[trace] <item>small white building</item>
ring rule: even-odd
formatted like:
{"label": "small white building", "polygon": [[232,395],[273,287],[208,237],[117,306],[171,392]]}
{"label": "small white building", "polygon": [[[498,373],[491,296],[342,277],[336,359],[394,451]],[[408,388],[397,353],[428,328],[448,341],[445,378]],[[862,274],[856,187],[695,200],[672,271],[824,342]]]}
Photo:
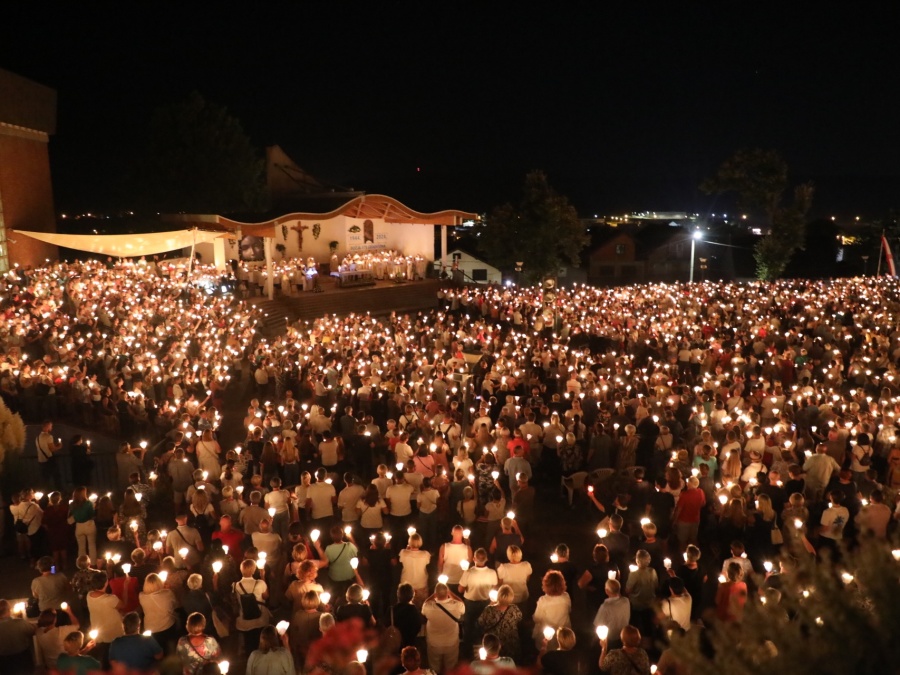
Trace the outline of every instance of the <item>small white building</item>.
{"label": "small white building", "polygon": [[449,260],[449,268],[447,271],[452,277],[452,269],[455,267],[463,272],[465,276],[464,281],[487,284],[502,284],[502,274],[499,269],[475,257],[466,251],[460,249],[456,249],[449,252],[447,257]]}

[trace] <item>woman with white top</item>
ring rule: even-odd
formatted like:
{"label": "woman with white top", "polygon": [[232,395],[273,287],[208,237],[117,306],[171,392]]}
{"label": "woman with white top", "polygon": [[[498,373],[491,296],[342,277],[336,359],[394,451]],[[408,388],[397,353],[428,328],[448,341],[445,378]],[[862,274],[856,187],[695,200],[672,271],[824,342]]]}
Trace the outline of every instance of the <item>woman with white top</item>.
{"label": "woman with white top", "polygon": [[379,495],[378,487],[371,482],[367,487],[364,495],[356,504],[356,509],[359,514],[359,526],[368,534],[372,534],[383,529],[384,525],[383,520],[383,515],[389,512],[384,500]]}
{"label": "woman with white top", "polygon": [[566,582],[561,572],[554,570],[549,570],[542,579],[542,589],[544,593],[538,600],[533,616],[534,625],[533,636],[536,645],[539,650],[543,647],[543,631],[545,627],[549,626],[555,629],[562,627],[570,628],[571,599],[566,590]]}
{"label": "woman with white top", "polygon": [[124,631],[120,611],[128,605],[128,584],[124,584],[124,595],[121,599],[115,595],[107,593],[108,579],[106,572],[96,572],[92,581],[92,589],[86,597],[89,614],[89,622],[92,629],[99,631],[94,641],[100,650],[95,655],[100,654],[104,658],[98,658],[102,663],[109,649],[109,645],[114,639],[123,635]]}
{"label": "woman with white top", "polygon": [[497,567],[497,573],[500,583],[510,586],[513,590],[515,595],[513,602],[518,605],[527,600],[529,596],[527,584],[533,570],[530,563],[522,560],[523,554],[520,546],[512,545],[507,547],[506,551],[509,562],[501,564]]}
{"label": "woman with white top", "polygon": [[458,584],[463,572],[461,564],[464,559],[467,563],[471,563],[473,554],[471,548],[464,537],[464,531],[462,526],[458,525],[453,528],[451,541],[441,545],[438,556],[438,568],[439,574],[448,576],[447,584],[452,587]]}
{"label": "woman with white top", "polygon": [[144,615],[144,630],[150,632],[163,649],[171,652],[171,646],[177,641],[178,631],[176,610],[178,602],[174,593],[166,587],[159,575],[152,573],[145,578],[143,590],[139,595],[139,599]]}
{"label": "woman with white top", "polygon": [[402,569],[400,577],[400,584],[407,583],[411,585],[415,592],[414,602],[420,608],[429,594],[428,589],[428,576],[427,567],[432,556],[429,552],[421,550],[423,542],[422,538],[419,534],[414,532],[409,538],[407,548],[400,551],[398,556]]}
{"label": "woman with white top", "polygon": [[199,467],[203,471],[207,471],[210,477],[214,477],[220,474],[221,469],[219,457],[221,453],[221,448],[217,441],[214,439],[212,430],[207,429],[196,443],[195,450]]}

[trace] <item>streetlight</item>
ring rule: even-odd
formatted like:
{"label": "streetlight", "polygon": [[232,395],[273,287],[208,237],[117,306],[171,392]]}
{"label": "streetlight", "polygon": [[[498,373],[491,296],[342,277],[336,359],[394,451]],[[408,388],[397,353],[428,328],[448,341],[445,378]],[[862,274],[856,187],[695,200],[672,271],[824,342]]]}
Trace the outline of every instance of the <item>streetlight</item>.
{"label": "streetlight", "polygon": [[695,250],[696,242],[702,239],[703,235],[700,230],[696,230],[692,233],[691,244],[690,271],[689,282],[693,284],[694,276],[694,268]]}
{"label": "streetlight", "polygon": [[867,264],[869,257],[869,255],[862,255],[861,258],[864,264],[863,276],[867,276]]}

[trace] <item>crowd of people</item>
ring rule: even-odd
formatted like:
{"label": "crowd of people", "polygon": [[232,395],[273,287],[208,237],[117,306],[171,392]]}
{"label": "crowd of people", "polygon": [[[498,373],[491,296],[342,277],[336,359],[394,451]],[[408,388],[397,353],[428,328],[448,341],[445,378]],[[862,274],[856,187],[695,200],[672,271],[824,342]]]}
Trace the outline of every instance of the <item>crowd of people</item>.
{"label": "crowd of people", "polygon": [[[0,601],[0,656],[19,672],[32,672],[32,636],[43,665],[65,671],[153,672],[171,660],[185,673],[223,672],[222,662],[246,664],[246,673],[445,673],[466,662],[476,674],[523,666],[549,673],[684,673],[690,670],[667,646],[673,634],[740,627],[748,603],[775,606],[799,590],[794,575],[805,559],[818,558],[837,566],[845,550],[869,539],[891,550],[900,486],[898,288],[891,279],[562,289],[549,304],[539,289],[467,287],[442,290],[439,310],[412,315],[328,317],[288,327],[284,335],[268,342],[256,332],[254,311],[226,295],[211,295],[152,264],[78,263],[9,273],[0,292],[5,315],[0,390],[7,405],[43,427],[36,444],[42,483],[24,488],[10,506],[19,553],[36,567],[28,602]],[[117,486],[108,493],[91,481],[89,450],[80,436],[65,445],[53,435],[53,420],[74,419],[122,438]],[[72,453],[72,476],[61,476],[54,459],[63,450]]]}

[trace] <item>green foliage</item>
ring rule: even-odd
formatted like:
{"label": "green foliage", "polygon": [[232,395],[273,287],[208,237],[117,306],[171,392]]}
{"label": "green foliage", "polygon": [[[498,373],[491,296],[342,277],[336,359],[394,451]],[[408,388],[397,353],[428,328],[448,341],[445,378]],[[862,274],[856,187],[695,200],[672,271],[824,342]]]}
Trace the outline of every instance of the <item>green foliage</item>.
{"label": "green foliage", "polygon": [[[673,644],[674,651],[693,675],[770,675],[774,673],[829,675],[878,675],[895,671],[900,659],[900,598],[900,566],[883,543],[869,542],[845,557],[841,566],[806,559],[785,586],[782,601],[777,607],[749,600],[742,625],[693,631]],[[701,644],[701,631],[709,642],[704,648]],[[852,580],[840,578],[842,573],[852,574]]]}
{"label": "green foliage", "polygon": [[135,188],[145,208],[158,212],[221,213],[257,210],[265,206],[264,175],[265,163],[244,132],[239,121],[228,113],[225,108],[206,101],[199,93],[194,92],[184,101],[157,109],[152,118],[144,158],[136,172],[139,181]]}
{"label": "green foliage", "polygon": [[21,469],[21,456],[24,449],[26,436],[25,426],[20,415],[13,413],[0,398],[0,489],[7,498],[13,492],[23,489],[23,479],[24,473]]}
{"label": "green foliage", "polygon": [[775,150],[740,150],[722,164],[715,175],[705,180],[700,187],[707,194],[730,192],[736,192],[738,199],[738,208],[766,218],[771,232],[760,240],[754,252],[758,277],[762,280],[772,280],[781,276],[797,249],[802,248],[805,237],[806,216],[811,206],[814,189],[811,183],[804,183],[795,188],[792,202],[784,204],[784,195],[788,188],[788,166]]}
{"label": "green foliage", "polygon": [[581,252],[590,240],[575,210],[566,197],[559,194],[549,185],[546,175],[540,171],[532,171],[526,176],[522,199],[517,205],[507,203],[494,209],[488,218],[479,238],[479,250],[494,264],[507,271],[514,269],[517,261],[524,262],[522,280],[537,280],[549,275],[556,275],[561,266],[579,266]]}

